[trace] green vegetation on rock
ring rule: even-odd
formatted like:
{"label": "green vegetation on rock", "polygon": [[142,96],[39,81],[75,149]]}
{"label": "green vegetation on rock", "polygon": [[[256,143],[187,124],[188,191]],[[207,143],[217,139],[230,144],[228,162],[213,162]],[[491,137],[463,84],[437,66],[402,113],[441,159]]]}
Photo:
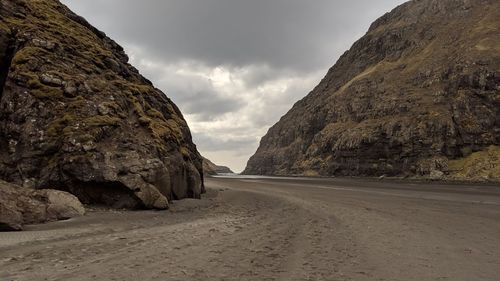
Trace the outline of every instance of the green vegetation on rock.
{"label": "green vegetation on rock", "polygon": [[468,156],[460,159],[453,160],[449,162],[449,169],[451,178],[459,180],[475,180],[480,181],[485,180],[500,181],[500,146],[490,146],[482,151],[475,152]]}

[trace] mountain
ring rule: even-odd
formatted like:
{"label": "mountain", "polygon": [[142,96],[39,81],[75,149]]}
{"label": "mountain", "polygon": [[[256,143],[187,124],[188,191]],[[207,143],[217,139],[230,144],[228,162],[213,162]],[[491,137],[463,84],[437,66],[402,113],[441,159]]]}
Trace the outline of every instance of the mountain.
{"label": "mountain", "polygon": [[224,166],[220,166],[215,164],[207,158],[203,157],[203,169],[205,174],[208,175],[214,175],[226,173],[233,173],[229,167]]}
{"label": "mountain", "polygon": [[120,208],[168,208],[168,199],[197,198],[204,192],[202,160],[192,140],[190,131],[180,111],[172,101],[128,63],[128,58],[122,47],[56,0],[0,0],[0,179],[29,188],[53,188],[69,192],[75,195],[84,203],[104,204]]}
{"label": "mountain", "polygon": [[244,174],[284,175],[397,176],[417,176],[473,180],[478,179],[500,179],[500,0],[414,0],[401,5],[374,22],[366,34],[341,56],[317,87],[299,102],[274,125],[262,139],[258,151],[249,159]]}

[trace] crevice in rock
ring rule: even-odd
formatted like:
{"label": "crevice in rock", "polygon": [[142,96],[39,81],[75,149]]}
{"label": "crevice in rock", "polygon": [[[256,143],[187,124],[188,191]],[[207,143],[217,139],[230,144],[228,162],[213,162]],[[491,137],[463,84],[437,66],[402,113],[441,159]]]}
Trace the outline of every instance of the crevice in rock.
{"label": "crevice in rock", "polygon": [[71,184],[69,191],[80,199],[84,204],[97,205],[105,205],[113,208],[120,209],[124,208],[129,209],[143,209],[145,208],[141,200],[136,196],[132,190],[131,190],[121,182],[116,181],[114,182],[75,182]]}
{"label": "crevice in rock", "polygon": [[[451,110],[451,120],[453,125],[456,132],[456,137],[459,142],[459,148],[461,148],[467,145],[464,141],[464,139],[461,132],[461,127],[454,115],[455,115],[455,111],[452,105]],[[460,152],[456,152],[455,155],[452,155],[453,158],[465,156],[458,153]]]}
{"label": "crevice in rock", "polygon": [[12,227],[5,223],[0,223],[0,232],[14,231],[18,231],[16,229]]}
{"label": "crevice in rock", "polygon": [[10,68],[11,68],[12,60],[14,56],[16,47],[15,46],[15,34],[11,32],[12,33],[6,34],[3,36],[0,35],[0,100],[2,99],[3,93]]}

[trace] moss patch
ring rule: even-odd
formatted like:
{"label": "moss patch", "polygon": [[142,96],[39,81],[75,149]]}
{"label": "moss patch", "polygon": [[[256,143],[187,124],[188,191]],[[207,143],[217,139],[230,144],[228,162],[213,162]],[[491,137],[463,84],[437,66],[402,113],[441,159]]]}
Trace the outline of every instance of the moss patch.
{"label": "moss patch", "polygon": [[25,47],[17,52],[14,57],[12,63],[13,66],[17,66],[25,64],[29,62],[34,58],[45,55],[47,51],[41,48],[35,47]]}
{"label": "moss patch", "polygon": [[456,179],[491,180],[500,181],[500,146],[489,146],[486,150],[473,153],[467,157],[449,161],[450,175],[452,178]]}
{"label": "moss patch", "polygon": [[49,123],[47,130],[47,135],[50,137],[58,137],[63,131],[66,127],[74,123],[75,117],[73,114],[68,113],[57,119]]}
{"label": "moss patch", "polygon": [[94,126],[117,126],[121,120],[120,118],[108,116],[109,115],[104,115],[106,116],[95,116],[88,118],[83,121],[85,125]]}

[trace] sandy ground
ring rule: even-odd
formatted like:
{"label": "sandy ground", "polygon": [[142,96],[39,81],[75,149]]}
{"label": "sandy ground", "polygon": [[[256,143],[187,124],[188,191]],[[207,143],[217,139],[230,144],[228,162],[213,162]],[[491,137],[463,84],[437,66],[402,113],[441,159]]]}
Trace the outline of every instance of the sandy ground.
{"label": "sandy ground", "polygon": [[461,186],[344,179],[325,179],[211,178],[206,181],[209,191],[202,200],[186,200],[173,203],[172,211],[124,211],[92,210],[84,217],[67,221],[27,227],[27,231],[18,233],[0,233],[0,280],[263,280],[440,280],[465,281],[500,280],[500,187],[488,186]]}

